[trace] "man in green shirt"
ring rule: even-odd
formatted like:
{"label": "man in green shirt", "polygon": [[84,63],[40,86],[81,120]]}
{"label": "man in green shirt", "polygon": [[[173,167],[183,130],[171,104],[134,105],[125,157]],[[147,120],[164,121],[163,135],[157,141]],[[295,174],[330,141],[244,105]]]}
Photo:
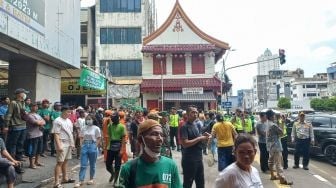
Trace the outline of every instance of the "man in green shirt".
{"label": "man in green shirt", "polygon": [[40,154],[40,156],[45,157],[45,155],[44,153],[47,149],[47,144],[50,133],[51,123],[51,111],[49,110],[49,106],[50,102],[46,99],[42,100],[42,108],[38,110],[38,114],[43,118],[46,123],[43,128],[43,147],[42,154]]}
{"label": "man in green shirt", "polygon": [[163,134],[161,126],[156,120],[149,119],[140,124],[138,131],[138,141],[141,146],[141,153],[140,157],[133,160],[129,161],[123,165],[121,169],[119,178],[116,187],[123,188],[148,187],[159,187],[178,188],[182,188],[182,184],[181,184],[177,166],[175,162],[171,159],[163,156],[160,156],[161,148],[163,141]]}
{"label": "man in green shirt", "polygon": [[[106,168],[108,172],[110,172],[111,176],[108,182],[112,182],[114,178],[114,184],[115,184],[119,174],[119,172],[121,165],[121,157],[123,153],[124,152],[120,149],[124,147],[125,147],[126,142],[125,137],[126,135],[125,126],[119,122],[119,114],[118,112],[114,112],[111,116],[111,121],[113,122],[108,125],[108,140],[107,147],[108,153],[107,151]],[[114,171],[113,168],[113,160],[114,162]]]}

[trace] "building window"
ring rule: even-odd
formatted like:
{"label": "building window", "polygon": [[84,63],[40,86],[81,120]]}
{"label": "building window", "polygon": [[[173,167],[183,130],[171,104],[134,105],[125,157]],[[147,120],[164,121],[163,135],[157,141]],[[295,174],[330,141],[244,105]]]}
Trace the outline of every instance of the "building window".
{"label": "building window", "polygon": [[[161,75],[161,74],[165,75],[167,73],[166,68],[166,57],[164,57],[160,58],[160,59],[155,56],[158,54],[154,54],[153,57],[153,74],[156,75]],[[161,60],[162,62],[162,73],[161,70]]]}
{"label": "building window", "polygon": [[318,95],[315,93],[307,93],[307,97],[316,97]]}
{"label": "building window", "polygon": [[104,13],[105,12],[141,12],[141,0],[100,0],[100,12]]}
{"label": "building window", "polygon": [[141,44],[141,28],[100,28],[100,43],[103,44]]}
{"label": "building window", "polygon": [[303,88],[306,88],[305,84],[304,86],[303,84]]}
{"label": "building window", "polygon": [[316,84],[306,84],[306,88],[316,88]]}
{"label": "building window", "polygon": [[303,96],[304,97],[307,95],[304,93]]}
{"label": "building window", "polygon": [[82,46],[83,45],[87,45],[88,30],[87,27],[87,25],[88,27],[87,22],[83,23],[81,23],[81,28],[80,26],[81,31],[81,35],[79,36],[82,38],[80,38]]}
{"label": "building window", "polygon": [[192,57],[192,74],[204,74],[205,72],[205,57],[201,54],[193,54]]}
{"label": "building window", "polygon": [[140,60],[108,60],[110,61],[100,61],[100,67],[105,67],[106,63],[107,62],[108,64],[108,68],[113,77],[135,76],[141,76],[142,74],[142,61]]}
{"label": "building window", "polygon": [[172,60],[172,69],[173,75],[186,74],[186,67],[185,58],[183,54],[174,54]]}

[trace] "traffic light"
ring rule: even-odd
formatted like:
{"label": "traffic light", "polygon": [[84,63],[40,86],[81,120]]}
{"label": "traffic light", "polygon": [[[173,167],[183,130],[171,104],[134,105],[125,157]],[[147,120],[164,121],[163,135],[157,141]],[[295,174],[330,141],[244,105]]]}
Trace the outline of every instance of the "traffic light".
{"label": "traffic light", "polygon": [[285,54],[285,50],[283,49],[279,49],[279,53],[280,63],[282,65],[286,63],[286,61],[285,56],[286,58]]}

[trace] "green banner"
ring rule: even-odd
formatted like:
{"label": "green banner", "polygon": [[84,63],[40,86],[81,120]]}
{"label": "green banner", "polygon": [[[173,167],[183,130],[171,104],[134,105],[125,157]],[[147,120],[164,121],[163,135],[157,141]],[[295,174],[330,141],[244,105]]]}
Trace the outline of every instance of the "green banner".
{"label": "green banner", "polygon": [[106,82],[105,77],[87,68],[83,68],[81,74],[79,82],[79,85],[85,87],[91,88],[99,90],[104,90],[106,85]]}

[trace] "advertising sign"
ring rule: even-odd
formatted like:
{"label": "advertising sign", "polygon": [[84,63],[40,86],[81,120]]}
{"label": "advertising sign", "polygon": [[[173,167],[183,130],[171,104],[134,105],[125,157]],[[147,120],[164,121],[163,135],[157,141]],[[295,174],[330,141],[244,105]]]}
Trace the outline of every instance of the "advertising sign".
{"label": "advertising sign", "polygon": [[45,34],[45,0],[0,0],[0,10],[5,12],[20,22],[41,34]]}
{"label": "advertising sign", "polygon": [[61,94],[64,95],[105,95],[106,91],[107,90],[98,90],[86,87],[84,87],[79,85],[78,80],[62,80],[61,83]]}
{"label": "advertising sign", "polygon": [[81,74],[79,82],[79,85],[82,86],[94,89],[100,90],[104,90],[106,85],[106,81],[105,77],[100,74],[97,73],[87,68],[83,68]]}
{"label": "advertising sign", "polygon": [[197,88],[182,88],[182,93],[185,94],[203,94],[203,88],[201,87]]}

